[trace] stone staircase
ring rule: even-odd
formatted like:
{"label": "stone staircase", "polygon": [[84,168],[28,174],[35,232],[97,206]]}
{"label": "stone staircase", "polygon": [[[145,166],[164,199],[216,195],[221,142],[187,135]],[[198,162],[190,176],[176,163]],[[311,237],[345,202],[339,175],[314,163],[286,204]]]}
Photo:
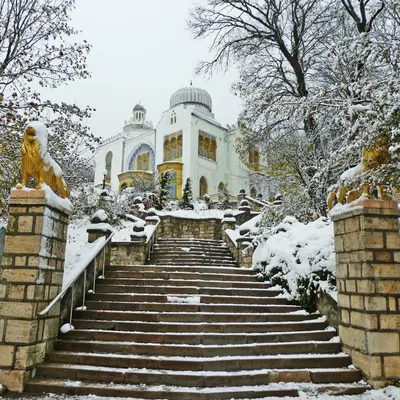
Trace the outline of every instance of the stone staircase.
{"label": "stone staircase", "polygon": [[149,266],[111,266],[107,268],[105,278],[98,280],[95,293],[89,295],[85,310],[75,310],[73,321],[74,330],[60,337],[45,363],[38,367],[36,377],[27,384],[26,391],[32,393],[57,393],[150,399],[204,400],[215,399],[260,399],[275,396],[298,396],[300,391],[355,394],[365,392],[365,385],[359,383],[361,376],[358,370],[349,367],[351,359],[343,353],[335,332],[319,315],[308,315],[297,306],[290,305],[280,290],[258,280],[252,271],[238,268],[223,242],[215,240],[166,239],[158,241]]}

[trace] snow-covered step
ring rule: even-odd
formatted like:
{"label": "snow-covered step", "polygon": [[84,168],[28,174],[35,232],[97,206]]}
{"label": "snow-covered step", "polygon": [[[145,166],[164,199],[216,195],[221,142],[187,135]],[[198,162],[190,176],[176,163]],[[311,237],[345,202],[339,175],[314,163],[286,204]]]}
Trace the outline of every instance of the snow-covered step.
{"label": "snow-covered step", "polygon": [[147,285],[149,286],[117,285],[107,285],[102,282],[100,279],[96,287],[96,293],[156,293],[163,294],[192,295],[217,295],[240,296],[265,297],[280,295],[282,291],[274,289],[235,288],[212,287],[184,286],[175,286],[171,285],[159,286]]}
{"label": "snow-covered step", "polygon": [[219,387],[224,385],[228,379],[238,385],[262,385],[268,382],[280,382],[284,381],[295,382],[303,382],[328,383],[341,382],[352,383],[361,380],[361,375],[359,371],[346,369],[320,369],[316,368],[308,369],[269,369],[242,371],[238,372],[212,371],[182,371],[155,369],[123,368],[114,368],[75,364],[50,363],[40,366],[37,371],[38,376],[54,378],[61,378],[75,380],[96,381],[101,377],[103,382],[139,384],[156,384],[163,385],[205,387]]}
{"label": "snow-covered step", "polygon": [[198,333],[202,332],[209,333],[254,333],[302,331],[313,330],[321,330],[325,329],[327,325],[325,319],[283,322],[245,323],[175,323],[171,322],[167,323],[161,322],[154,323],[148,322],[122,320],[122,321],[98,319],[73,319],[73,327],[80,329],[84,328],[93,329],[100,329],[137,332],[159,332]]}
{"label": "snow-covered step", "polygon": [[309,321],[317,319],[319,316],[315,314],[309,315],[303,311],[301,313],[297,312],[273,313],[218,313],[196,312],[168,312],[140,311],[129,311],[109,310],[105,309],[101,310],[93,310],[88,309],[84,310],[78,310],[74,313],[75,318],[92,319],[96,319],[101,318],[105,320],[132,321],[161,322],[205,323],[254,323],[277,322],[282,322]]}
{"label": "snow-covered step", "polygon": [[96,301],[87,301],[85,304],[88,310],[108,310],[131,311],[144,311],[171,312],[182,312],[237,313],[253,313],[257,314],[268,313],[272,313],[293,312],[301,310],[300,306],[283,304],[279,305],[252,305],[225,304],[221,305],[215,304],[200,304],[200,296],[195,296],[191,297],[169,297],[167,302],[159,303],[140,303],[112,301],[108,300]]}
{"label": "snow-covered step", "polygon": [[239,344],[213,345],[188,345],[166,344],[156,344],[152,343],[148,344],[122,341],[114,341],[76,340],[57,340],[55,346],[55,350],[67,351],[109,353],[143,355],[155,355],[190,357],[211,357],[234,356],[245,356],[251,353],[253,356],[264,355],[289,354],[304,354],[306,359],[310,354],[318,354],[336,353],[340,352],[341,347],[339,342],[320,342],[314,341],[282,343],[256,343],[237,345]]}
{"label": "snow-covered step", "polygon": [[161,355],[154,356],[148,355],[103,353],[98,352],[63,351],[59,350],[48,353],[48,362],[57,363],[92,365],[106,367],[129,368],[166,369],[180,371],[239,371],[259,369],[322,369],[345,368],[351,364],[351,360],[349,356],[344,354],[296,354],[255,356],[197,357],[167,356]]}
{"label": "snow-covered step", "polygon": [[335,337],[336,333],[334,329],[329,329],[309,331],[261,333],[244,333],[242,332],[234,334],[222,333],[161,333],[135,332],[108,330],[74,329],[61,338],[63,339],[80,340],[107,341],[120,341],[142,343],[175,344],[210,345],[243,344],[293,342],[303,342],[311,340],[322,341],[330,341]]}
{"label": "snow-covered step", "polygon": [[183,279],[196,280],[227,281],[232,281],[255,282],[259,281],[256,275],[213,273],[189,272],[171,272],[143,271],[139,272],[127,271],[107,271],[106,278],[120,278],[143,279]]}
{"label": "snow-covered step", "polygon": [[298,397],[298,390],[281,386],[271,387],[267,385],[262,386],[224,387],[216,388],[178,387],[163,385],[150,385],[114,384],[82,381],[78,380],[48,379],[36,379],[26,384],[26,390],[32,393],[42,393],[46,392],[55,393],[67,393],[71,395],[91,395],[115,397],[123,397],[149,399],[186,400],[205,400],[236,399],[241,398],[245,399],[276,397]]}
{"label": "snow-covered step", "polygon": [[120,284],[118,285],[137,286],[182,286],[205,287],[209,287],[240,288],[268,288],[272,285],[262,282],[250,282],[222,280],[183,279],[167,279],[163,278],[147,279],[123,278],[105,278],[100,281],[102,285],[113,285]]}
{"label": "snow-covered step", "polygon": [[188,303],[195,302],[202,304],[223,304],[246,305],[255,305],[288,304],[288,300],[284,296],[280,296],[283,291],[279,290],[271,289],[267,295],[262,297],[245,296],[219,295],[207,295],[203,294],[199,295],[195,294],[193,295],[181,294],[167,295],[154,293],[150,294],[126,293],[92,293],[88,295],[88,300],[99,301],[108,301],[141,302],[155,303],[162,302],[171,303],[171,301],[178,302],[180,301]]}
{"label": "snow-covered step", "polygon": [[75,329],[60,337],[45,363],[37,368],[37,376],[26,385],[27,390],[33,393],[53,392],[58,393],[141,399],[211,400],[224,399],[263,399],[273,396],[298,396],[300,392],[362,393],[366,385],[353,383],[361,379],[360,372],[352,367],[350,357],[343,353],[334,329],[327,327],[326,319],[317,315],[310,315],[288,301],[280,287],[273,287],[267,282],[260,282],[254,271],[238,268],[225,243],[215,240],[161,239],[156,246],[149,265],[109,266],[96,284],[96,292],[88,294],[85,308],[74,312],[72,323]]}
{"label": "snow-covered step", "polygon": [[112,265],[107,267],[107,271],[145,272],[189,272],[227,274],[233,274],[254,275],[254,272],[252,270],[236,267],[218,267],[196,266],[189,266],[171,265],[167,266],[155,265],[136,265],[126,265],[122,266],[116,265]]}

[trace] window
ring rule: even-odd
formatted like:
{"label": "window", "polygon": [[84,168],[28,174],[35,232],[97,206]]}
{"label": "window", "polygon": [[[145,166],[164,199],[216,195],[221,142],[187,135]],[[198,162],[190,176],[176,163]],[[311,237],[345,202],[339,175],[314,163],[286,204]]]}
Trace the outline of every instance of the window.
{"label": "window", "polygon": [[252,198],[256,198],[257,194],[257,189],[253,186],[250,191],[250,195]]}
{"label": "window", "polygon": [[178,132],[177,134],[170,135],[170,136],[164,139],[164,161],[170,161],[182,157],[183,141],[182,132]]}
{"label": "window", "polygon": [[198,150],[198,151],[199,156],[215,161],[216,161],[216,157],[217,145],[216,138],[211,136],[206,133],[202,131],[199,131]]}
{"label": "window", "polygon": [[257,171],[261,170],[260,169],[260,163],[259,165],[260,158],[258,149],[252,148],[249,151],[249,167],[254,170]]}
{"label": "window", "polygon": [[182,157],[182,152],[183,148],[182,145],[182,136],[179,136],[178,139],[178,157]]}
{"label": "window", "polygon": [[200,179],[200,197],[202,197],[206,194],[208,193],[208,184],[206,179],[203,175]]}
{"label": "window", "polygon": [[105,179],[108,184],[111,180],[111,175],[112,161],[113,155],[111,151],[106,154],[106,158],[105,162],[106,166],[105,168],[107,172]]}
{"label": "window", "polygon": [[176,113],[177,112],[173,111],[170,118],[170,123],[171,125],[175,123],[176,123],[177,120]]}

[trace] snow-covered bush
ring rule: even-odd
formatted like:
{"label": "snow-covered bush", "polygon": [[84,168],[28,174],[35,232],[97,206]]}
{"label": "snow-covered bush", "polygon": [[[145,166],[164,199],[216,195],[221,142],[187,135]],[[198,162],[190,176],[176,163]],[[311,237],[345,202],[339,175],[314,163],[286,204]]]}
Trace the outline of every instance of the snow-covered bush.
{"label": "snow-covered bush", "polygon": [[296,218],[288,216],[276,226],[264,232],[263,236],[255,240],[259,242],[253,256],[253,267],[263,275],[265,279],[284,288],[293,299],[309,312],[316,312],[316,301],[319,291],[325,291],[335,298],[335,259],[333,225],[327,218],[320,218],[316,221],[306,224],[299,222]]}
{"label": "snow-covered bush", "polygon": [[299,222],[309,222],[316,219],[316,215],[312,208],[306,193],[300,188],[299,191],[295,193],[288,193],[284,196],[279,195],[280,199],[277,203],[276,200],[272,203],[265,206],[262,212],[262,216],[259,225],[262,227],[273,227],[280,223],[288,215],[294,216]]}

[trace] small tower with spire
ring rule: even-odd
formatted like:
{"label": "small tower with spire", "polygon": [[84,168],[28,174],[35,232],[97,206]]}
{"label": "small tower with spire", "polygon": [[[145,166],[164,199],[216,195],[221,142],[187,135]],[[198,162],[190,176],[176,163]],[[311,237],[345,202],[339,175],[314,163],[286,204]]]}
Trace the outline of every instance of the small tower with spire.
{"label": "small tower with spire", "polygon": [[146,114],[146,109],[139,103],[135,105],[135,106],[133,109],[133,119],[134,123],[138,124],[142,124],[145,122]]}

